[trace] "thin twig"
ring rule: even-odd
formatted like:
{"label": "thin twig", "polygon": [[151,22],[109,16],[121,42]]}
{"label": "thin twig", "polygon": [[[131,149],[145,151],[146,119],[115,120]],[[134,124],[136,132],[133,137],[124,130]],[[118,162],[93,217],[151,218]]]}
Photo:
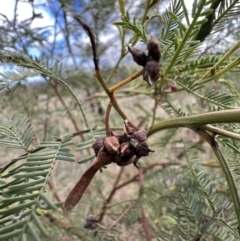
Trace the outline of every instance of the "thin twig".
{"label": "thin twig", "polygon": [[66,111],[74,126],[76,131],[80,130],[79,129],[76,122],[71,113],[69,110],[69,109],[62,97],[61,94],[60,94],[56,83],[54,83],[50,82],[50,85],[54,90],[58,98],[62,104]]}
{"label": "thin twig", "polygon": [[[45,141],[47,137],[48,122],[49,119],[47,114],[46,118],[45,116],[44,125],[43,123],[44,127],[43,141]],[[46,106],[46,112],[44,112],[48,114],[49,113],[49,95],[47,95]]]}
{"label": "thin twig", "polygon": [[[160,170],[163,168],[165,168],[169,166],[176,165],[180,165],[179,163],[167,162],[164,162],[160,163],[156,163],[144,168],[143,166],[143,173],[145,173],[150,170],[154,168],[156,166],[162,166],[162,168]],[[134,175],[133,177],[126,181],[115,187],[116,189],[117,190],[129,184],[138,180],[139,176],[139,174]]]}
{"label": "thin twig", "polygon": [[62,200],[58,194],[55,190],[53,183],[50,179],[48,182],[49,189],[50,188],[52,190],[55,197],[58,202],[62,202]]}
{"label": "thin twig", "polygon": [[99,221],[100,223],[103,218],[105,214],[107,206],[110,202],[112,199],[112,198],[116,191],[117,190],[116,187],[118,184],[120,180],[123,173],[124,168],[122,166],[118,174],[117,175],[117,176],[113,185],[113,187],[109,194],[109,195],[104,204],[102,208],[101,207],[101,211],[99,217]]}
{"label": "thin twig", "polygon": [[[111,101],[112,105],[119,114],[124,120],[127,119],[128,119],[126,115],[122,110],[118,104],[117,100],[115,98],[113,93],[110,93],[105,81],[102,76],[98,63],[98,60],[96,50],[96,46],[94,36],[90,28],[87,24],[82,21],[80,17],[76,16],[75,18],[80,24],[87,33],[89,37],[91,43],[93,55],[93,60],[95,68],[95,74],[99,82]],[[129,124],[134,127],[136,127],[130,122],[129,120]]]}
{"label": "thin twig", "polygon": [[129,211],[134,207],[135,203],[134,203],[128,207],[118,218],[108,229],[109,230],[110,230],[117,225],[126,214],[128,214]]}
{"label": "thin twig", "polygon": [[140,70],[136,72],[127,78],[123,80],[119,83],[109,88],[109,92],[112,93],[118,89],[129,83],[133,80],[142,75],[142,70]]}
{"label": "thin twig", "polygon": [[107,137],[110,136],[110,132],[109,121],[110,114],[112,106],[112,105],[110,102],[107,107],[106,113],[105,116],[105,125],[106,135]]}
{"label": "thin twig", "polygon": [[[141,207],[142,223],[143,229],[145,233],[145,236],[147,241],[151,241],[151,237],[149,228],[148,223],[147,217],[146,217],[143,206]],[[144,182],[143,169],[141,166],[139,169],[139,198],[140,196],[140,199],[143,194],[143,188]]]}
{"label": "thin twig", "polygon": [[76,20],[78,21],[83,28],[87,33],[90,39],[93,53],[93,59],[95,67],[95,70],[99,70],[97,55],[96,50],[96,45],[95,43],[94,36],[88,25],[82,21],[80,17],[76,16],[75,19]]}
{"label": "thin twig", "polygon": [[158,103],[157,87],[157,84],[155,81],[155,86],[154,86],[155,88],[155,92],[154,105],[152,113],[153,113],[152,118],[149,129],[151,129],[154,124],[156,118],[156,114]]}
{"label": "thin twig", "polygon": [[209,124],[207,125],[202,126],[203,129],[210,131],[216,135],[221,135],[229,137],[235,139],[240,140],[240,134],[239,134],[229,131],[213,126]]}

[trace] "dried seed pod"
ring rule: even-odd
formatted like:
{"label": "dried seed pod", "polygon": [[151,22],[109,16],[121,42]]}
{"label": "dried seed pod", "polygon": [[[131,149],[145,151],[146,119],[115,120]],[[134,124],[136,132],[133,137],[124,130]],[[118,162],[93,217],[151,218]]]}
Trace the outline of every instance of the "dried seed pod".
{"label": "dried seed pod", "polygon": [[154,152],[154,150],[153,150],[148,146],[146,142],[139,142],[136,148],[136,154],[138,157],[147,156],[148,156],[149,152]]}
{"label": "dried seed pod", "polygon": [[99,150],[103,147],[104,143],[104,139],[106,138],[97,138],[99,139],[95,139],[92,144],[92,149],[93,147],[96,157],[98,154]]}
{"label": "dried seed pod", "polygon": [[144,51],[140,50],[140,49],[128,46],[128,49],[129,51],[132,55],[134,61],[139,65],[144,66],[146,63],[148,59],[147,56]]}
{"label": "dried seed pod", "polygon": [[161,57],[161,52],[160,45],[158,40],[155,36],[151,34],[150,40],[149,40],[147,45],[148,53],[148,57],[158,62],[159,62],[159,61]]}
{"label": "dried seed pod", "polygon": [[135,132],[135,133],[131,136],[139,142],[143,142],[146,141],[147,137],[147,132],[148,134],[147,130],[139,130]]}
{"label": "dried seed pod", "polygon": [[104,141],[104,145],[105,149],[109,152],[107,153],[113,154],[117,153],[120,147],[120,144],[118,138],[115,136],[108,136],[110,137],[106,137]]}
{"label": "dried seed pod", "polygon": [[143,79],[149,83],[151,86],[153,81],[154,83],[160,76],[160,67],[159,63],[154,60],[149,60],[144,67],[143,72]]}

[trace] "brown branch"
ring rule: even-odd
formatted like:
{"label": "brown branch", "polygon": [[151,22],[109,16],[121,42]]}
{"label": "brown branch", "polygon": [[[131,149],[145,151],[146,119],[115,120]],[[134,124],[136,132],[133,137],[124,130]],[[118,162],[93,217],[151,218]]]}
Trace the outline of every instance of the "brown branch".
{"label": "brown branch", "polygon": [[[143,173],[145,173],[150,170],[154,168],[156,166],[161,166],[163,167],[160,169],[158,170],[162,170],[161,169],[172,165],[179,165],[178,163],[165,162],[161,163],[156,163],[144,168],[143,166]],[[139,180],[139,174],[134,175],[133,177],[126,181],[115,187],[116,189],[117,190],[131,183]]]}
{"label": "brown branch", "polygon": [[76,131],[80,130],[79,129],[76,122],[71,113],[69,110],[68,106],[67,106],[62,97],[57,87],[57,84],[55,83],[50,82],[51,87],[53,88],[58,98],[62,104],[63,106],[66,110],[68,115],[72,122],[74,126]]}
{"label": "brown branch", "polygon": [[[114,96],[113,93],[110,92],[108,87],[107,87],[106,83],[103,78],[99,67],[98,62],[96,50],[96,46],[93,33],[92,32],[89,26],[80,19],[80,17],[75,17],[75,18],[80,24],[87,33],[89,37],[91,43],[93,54],[93,60],[95,67],[95,74],[99,82],[111,101],[112,105],[118,113],[124,120],[128,119],[127,117],[118,104],[117,101]],[[139,72],[135,72],[136,76],[142,74]],[[137,129],[133,124],[129,121],[129,124]]]}
{"label": "brown branch", "polygon": [[107,229],[110,230],[117,225],[126,214],[128,214],[129,211],[134,207],[135,203],[131,205],[118,217],[118,219]]}
{"label": "brown branch", "polygon": [[[151,241],[151,237],[149,228],[148,223],[147,217],[146,217],[143,206],[141,208],[142,219],[142,223],[143,229],[145,233],[145,236],[147,241]],[[143,169],[141,166],[139,169],[139,196],[140,198],[143,194],[144,178],[143,173]]]}
{"label": "brown branch", "polygon": [[99,217],[99,221],[100,223],[103,218],[105,214],[107,207],[107,206],[110,202],[112,199],[112,198],[116,191],[117,190],[116,187],[119,182],[122,175],[123,171],[124,168],[122,166],[117,176],[113,185],[113,187],[109,194],[109,195],[104,204],[102,208],[101,207],[101,211]]}
{"label": "brown branch", "polygon": [[61,198],[60,197],[57,192],[56,192],[52,181],[50,180],[49,179],[48,184],[49,188],[52,190],[55,197],[58,202],[62,202]]}
{"label": "brown branch", "polygon": [[107,137],[110,136],[110,132],[109,121],[110,114],[112,105],[110,102],[107,107],[106,113],[105,116],[105,125],[106,135]]}
{"label": "brown branch", "polygon": [[80,17],[76,16],[75,19],[76,20],[78,21],[83,28],[87,33],[90,39],[91,44],[93,53],[93,61],[95,66],[95,70],[99,70],[97,55],[96,50],[96,46],[93,33],[92,32],[90,28],[87,24],[82,21]]}

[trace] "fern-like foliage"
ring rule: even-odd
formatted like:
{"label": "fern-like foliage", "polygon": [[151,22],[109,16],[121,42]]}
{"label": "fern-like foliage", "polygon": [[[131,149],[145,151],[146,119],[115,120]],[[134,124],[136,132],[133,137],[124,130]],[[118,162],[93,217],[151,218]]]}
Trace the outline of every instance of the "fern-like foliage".
{"label": "fern-like foliage", "polygon": [[26,151],[31,143],[33,139],[33,132],[32,127],[29,122],[27,118],[22,117],[24,116],[19,116],[15,115],[10,121],[2,122],[0,125],[0,134],[2,137],[0,141],[0,143],[5,145],[10,148],[13,148],[22,149]]}
{"label": "fern-like foliage", "polygon": [[137,37],[140,37],[143,41],[144,42],[146,43],[147,41],[147,36],[145,32],[144,27],[142,25],[138,26],[138,25],[135,18],[134,18],[132,23],[130,20],[130,18],[129,13],[126,13],[126,17],[125,15],[122,20],[124,21],[120,22],[115,22],[114,24],[117,26],[119,26],[130,29],[131,30],[135,33]]}
{"label": "fern-like foliage", "polygon": [[[82,114],[83,119],[87,128],[89,129],[88,123],[86,119],[85,114],[82,107],[82,103],[80,102],[75,94],[72,90],[70,86],[64,81],[64,78],[62,70],[62,64],[57,61],[53,62],[55,63],[51,63],[49,59],[42,60],[24,55],[25,54],[5,53],[0,53],[0,62],[12,63],[23,67],[30,68],[36,71],[40,74],[46,77],[50,80],[52,79],[55,80],[65,87],[70,93],[77,104]],[[6,86],[10,85],[8,81],[4,81],[6,82],[2,82],[2,86],[6,87]],[[7,74],[6,72],[5,75]]]}
{"label": "fern-like foliage", "polygon": [[[185,157],[187,162],[180,168],[161,169],[157,172],[146,174],[146,187],[144,191],[146,195],[143,202],[145,207],[155,224],[155,230],[158,229],[158,240],[171,240],[211,240],[217,237],[221,240],[228,238],[230,240],[238,240],[238,235],[236,217],[231,214],[233,207],[232,202],[225,190],[225,185],[219,187],[219,183],[224,183],[224,178],[220,175],[211,176],[209,171],[200,162],[198,152],[192,142],[185,143]],[[176,165],[181,164],[177,160]],[[155,212],[151,213],[153,209]]]}
{"label": "fern-like foliage", "polygon": [[[1,176],[1,183],[0,226],[0,240],[25,240],[30,237],[34,240],[41,240],[42,235],[47,236],[46,228],[39,219],[39,213],[43,206],[47,207],[51,204],[51,209],[56,208],[44,195],[44,191],[47,183],[50,176],[56,160],[61,160],[73,162],[75,160],[74,156],[70,151],[69,146],[73,144],[72,139],[72,135],[64,138],[53,141],[45,141],[36,146],[35,151],[28,150],[28,153],[12,160],[11,165],[15,164],[11,169],[7,169]],[[6,140],[2,139],[1,143],[12,148],[19,148],[26,151],[32,140],[32,128],[27,119],[21,116],[19,117],[15,116],[12,120],[2,123],[0,126],[1,135],[7,138]],[[8,231],[12,229],[12,233]]]}

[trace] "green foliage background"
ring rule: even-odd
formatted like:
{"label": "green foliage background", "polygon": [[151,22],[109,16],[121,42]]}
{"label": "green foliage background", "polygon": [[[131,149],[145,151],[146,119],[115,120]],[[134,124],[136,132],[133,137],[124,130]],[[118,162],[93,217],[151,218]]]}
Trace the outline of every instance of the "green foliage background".
{"label": "green foliage background", "polygon": [[[31,19],[20,21],[15,10],[13,20],[9,20],[5,15],[1,15],[0,60],[2,66],[0,76],[1,104],[0,142],[1,146],[0,213],[0,240],[186,240],[239,240],[240,216],[239,186],[240,182],[239,161],[239,94],[238,80],[240,61],[239,53],[240,43],[238,30],[240,3],[236,0],[195,0],[190,11],[187,0],[160,1],[155,0],[139,1],[46,1],[43,5],[28,1],[33,10]],[[68,193],[94,158],[91,146],[93,139],[105,136],[104,115],[109,99],[94,73],[91,48],[88,37],[74,19],[74,15],[80,15],[90,26],[95,35],[102,74],[108,87],[112,86],[141,69],[132,60],[126,48],[129,43],[145,50],[151,31],[158,37],[162,48],[161,69],[161,79],[153,86],[149,86],[140,77],[115,92],[116,99],[126,115],[137,127],[149,129],[148,143],[156,152],[140,161],[141,169],[137,170],[134,166],[119,167],[113,163],[96,176],[76,208],[67,216],[63,216],[61,207]],[[50,11],[56,23],[51,27],[31,28],[31,23],[40,17],[37,10],[42,7]],[[110,126],[113,130],[123,130],[123,120],[116,109],[111,111]],[[101,218],[95,232],[84,228],[85,219],[91,215]],[[39,57],[31,56],[31,48],[38,48]],[[177,91],[171,91],[171,84],[177,85]],[[61,32],[63,40],[58,43],[57,38]],[[48,38],[50,33],[54,36],[53,41]],[[16,1],[15,9],[20,2]]]}

